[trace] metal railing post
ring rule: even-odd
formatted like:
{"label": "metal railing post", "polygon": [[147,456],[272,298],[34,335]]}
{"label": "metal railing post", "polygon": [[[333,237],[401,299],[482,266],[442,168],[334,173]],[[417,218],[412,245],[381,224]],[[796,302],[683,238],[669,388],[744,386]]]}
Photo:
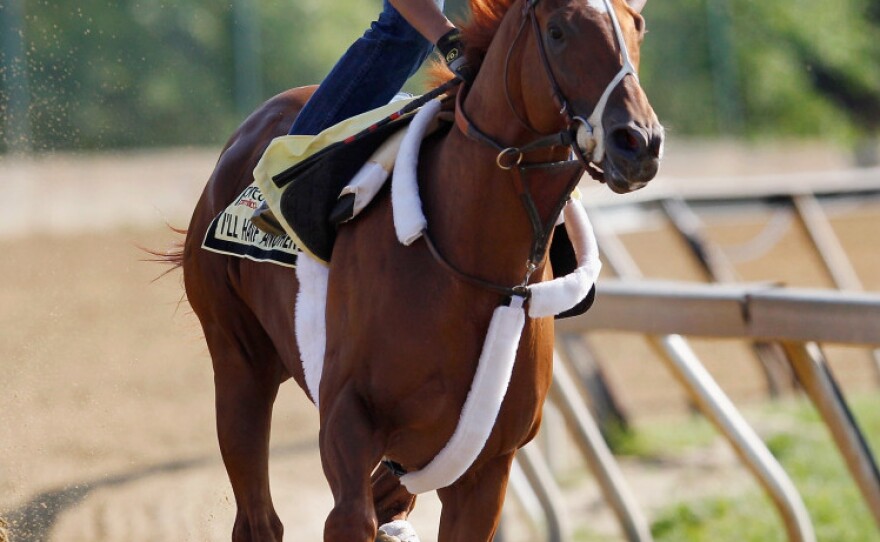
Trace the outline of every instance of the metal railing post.
{"label": "metal railing post", "polygon": [[[801,225],[807,233],[823,263],[828,274],[836,287],[843,290],[863,291],[863,286],[842,245],[816,197],[812,194],[804,193],[790,196],[798,219]],[[880,381],[880,349],[873,349],[871,353],[876,378]]]}
{"label": "metal railing post", "polygon": [[[790,541],[815,542],[815,533],[807,511],[799,494],[786,473],[701,363],[684,338],[678,335],[650,336],[650,342],[659,352],[673,373],[685,387],[702,412],[719,430],[772,499],[784,522]],[[637,278],[642,275],[617,237],[600,226],[595,228],[611,268],[620,276],[627,278]]]}
{"label": "metal railing post", "polygon": [[578,446],[597,480],[604,496],[615,514],[628,540],[632,542],[648,542],[653,540],[648,523],[630,492],[623,476],[595,421],[584,404],[567,366],[570,361],[557,351],[554,355],[553,383],[550,390],[549,397],[560,410]]}
{"label": "metal railing post", "polygon": [[556,337],[557,346],[571,362],[569,368],[576,381],[582,385],[583,397],[588,408],[597,422],[603,433],[613,426],[626,430],[630,427],[629,415],[612,390],[603,366],[599,362],[585,335],[561,334]]}
{"label": "metal railing post", "polygon": [[[698,261],[708,279],[717,283],[728,283],[737,282],[738,278],[735,267],[728,259],[718,245],[711,241],[705,234],[703,223],[696,214],[682,198],[662,200],[661,207],[678,233],[683,238]],[[767,384],[767,390],[771,398],[779,398],[786,383],[793,381],[791,371],[781,353],[773,344],[763,341],[751,342],[752,350],[760,366]]]}
{"label": "metal railing post", "polygon": [[652,337],[651,342],[659,351],[673,373],[684,386],[704,414],[722,433],[745,465],[752,473],[773,501],[782,517],[790,541],[815,542],[815,533],[806,508],[798,492],[788,476],[760,438],[741,415],[733,404],[700,362],[685,340],[679,335]]}
{"label": "metal railing post", "polygon": [[868,445],[847,405],[818,345],[813,343],[782,342],[783,346],[804,389],[824,420],[854,479],[876,523],[880,528],[880,473]]}
{"label": "metal railing post", "polygon": [[541,505],[546,519],[547,537],[547,542],[566,542],[571,540],[571,530],[568,523],[564,505],[565,500],[539,448],[533,442],[519,450],[517,454],[517,460],[534,493]]}
{"label": "metal railing post", "polygon": [[861,291],[863,287],[841,244],[816,197],[812,194],[805,193],[792,195],[791,200],[798,220],[810,238],[832,281],[837,288],[857,291]]}

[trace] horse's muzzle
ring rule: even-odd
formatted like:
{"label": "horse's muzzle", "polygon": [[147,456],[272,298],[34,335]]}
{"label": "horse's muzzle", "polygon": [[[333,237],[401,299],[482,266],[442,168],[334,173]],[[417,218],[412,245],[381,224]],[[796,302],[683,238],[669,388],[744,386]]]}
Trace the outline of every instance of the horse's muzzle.
{"label": "horse's muzzle", "polygon": [[608,186],[617,193],[626,193],[642,188],[656,175],[663,152],[664,132],[663,126],[657,123],[647,126],[632,121],[624,124],[617,124],[609,128],[606,133],[606,155],[602,165]]}

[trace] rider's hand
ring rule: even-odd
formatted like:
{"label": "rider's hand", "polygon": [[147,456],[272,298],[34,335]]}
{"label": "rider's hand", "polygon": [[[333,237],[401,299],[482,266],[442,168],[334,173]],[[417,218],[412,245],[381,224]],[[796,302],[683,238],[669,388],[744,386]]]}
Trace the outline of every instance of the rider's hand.
{"label": "rider's hand", "polygon": [[466,84],[470,84],[476,76],[472,66],[468,63],[464,53],[464,45],[462,40],[460,31],[457,29],[452,29],[441,37],[437,42],[436,46],[451,71]]}

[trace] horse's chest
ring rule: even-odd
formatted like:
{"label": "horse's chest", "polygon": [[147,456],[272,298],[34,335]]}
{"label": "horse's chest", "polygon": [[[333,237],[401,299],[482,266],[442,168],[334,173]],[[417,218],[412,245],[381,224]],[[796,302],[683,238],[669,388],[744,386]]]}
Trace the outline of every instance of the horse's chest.
{"label": "horse's chest", "polygon": [[[407,465],[421,465],[432,459],[449,441],[462,415],[462,410],[475,377],[479,349],[473,349],[461,356],[431,356],[414,361],[412,370],[382,379],[382,385],[377,385],[377,374],[370,387],[371,401],[383,415],[389,435],[389,455]],[[551,375],[552,345],[547,348],[531,334],[526,334],[514,367],[512,376],[486,448],[493,454],[500,450],[512,450],[518,448],[535,432]]]}

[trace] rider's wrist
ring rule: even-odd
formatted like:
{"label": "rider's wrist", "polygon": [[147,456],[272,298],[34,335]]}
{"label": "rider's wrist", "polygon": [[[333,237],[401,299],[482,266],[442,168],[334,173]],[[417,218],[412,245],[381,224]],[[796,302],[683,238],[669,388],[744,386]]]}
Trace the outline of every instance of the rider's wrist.
{"label": "rider's wrist", "polygon": [[462,39],[461,32],[456,28],[452,28],[437,41],[437,47],[445,62],[449,68],[458,78],[466,83],[472,82],[474,78],[474,73],[464,54],[464,43]]}

